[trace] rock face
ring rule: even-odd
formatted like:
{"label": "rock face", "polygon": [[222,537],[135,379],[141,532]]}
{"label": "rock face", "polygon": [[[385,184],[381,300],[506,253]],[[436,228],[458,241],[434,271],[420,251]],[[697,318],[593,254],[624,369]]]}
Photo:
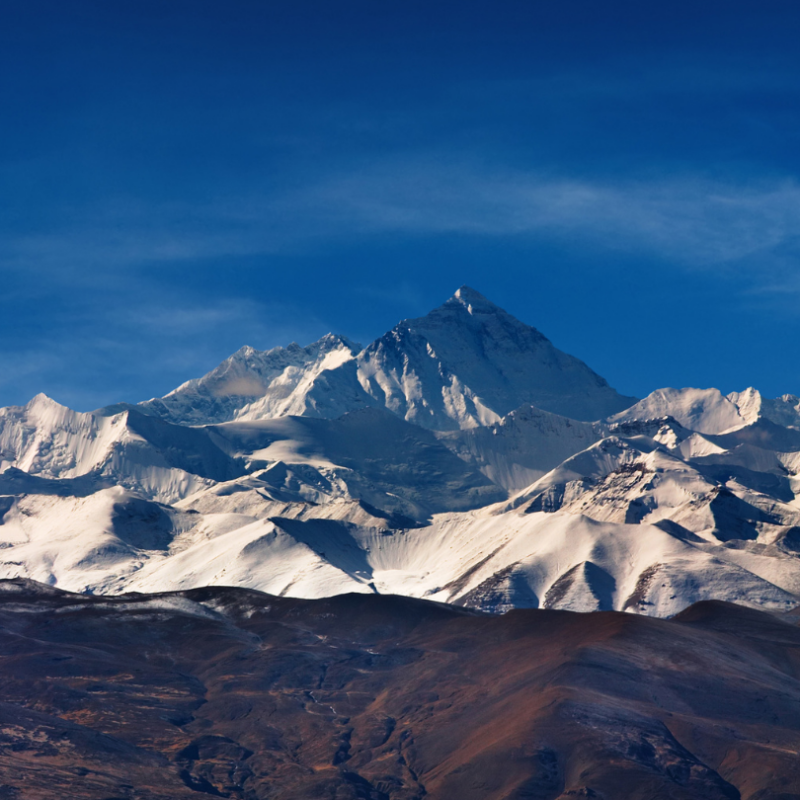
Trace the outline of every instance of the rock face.
{"label": "rock face", "polygon": [[[226,797],[240,800],[328,798],[383,800],[484,800],[488,798],[750,800],[797,797],[800,792],[800,684],[797,678],[800,633],[794,621],[721,603],[702,603],[667,622],[613,612],[591,615],[554,611],[515,611],[500,618],[406,598],[352,595],[314,601],[274,597],[240,589],[212,588],[180,593],[107,598],[72,595],[29,582],[0,582],[0,784],[5,797],[48,800],[57,794],[76,800],[166,800]],[[575,578],[602,586],[590,568]]]}

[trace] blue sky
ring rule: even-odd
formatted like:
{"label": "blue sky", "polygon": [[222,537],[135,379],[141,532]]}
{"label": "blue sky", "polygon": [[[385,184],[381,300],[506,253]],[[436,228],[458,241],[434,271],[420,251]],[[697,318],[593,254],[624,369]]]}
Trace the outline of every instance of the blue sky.
{"label": "blue sky", "polygon": [[501,2],[151,0],[0,1],[0,405],[25,402],[39,390],[79,410],[159,395],[208,370],[241,345],[307,344],[331,329],[366,343],[405,317],[425,314],[466,282],[589,364],[621,392],[641,396],[660,386],[717,386],[725,392],[754,385],[770,396],[800,390],[795,344],[800,335],[800,8],[796,2]]}

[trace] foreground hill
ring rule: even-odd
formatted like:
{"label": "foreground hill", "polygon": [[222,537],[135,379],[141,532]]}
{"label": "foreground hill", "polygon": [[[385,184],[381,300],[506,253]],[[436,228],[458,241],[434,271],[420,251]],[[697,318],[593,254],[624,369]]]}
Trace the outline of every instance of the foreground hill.
{"label": "foreground hill", "polygon": [[0,582],[0,784],[5,797],[37,800],[59,796],[81,799],[196,800],[203,797],[344,800],[474,800],[598,798],[708,800],[789,800],[800,795],[800,631],[792,621],[722,603],[702,603],[669,622],[616,613],[589,615],[555,611],[516,611],[496,617],[406,598],[354,594],[310,602],[221,587],[169,594],[90,597],[69,594],[28,582]]}

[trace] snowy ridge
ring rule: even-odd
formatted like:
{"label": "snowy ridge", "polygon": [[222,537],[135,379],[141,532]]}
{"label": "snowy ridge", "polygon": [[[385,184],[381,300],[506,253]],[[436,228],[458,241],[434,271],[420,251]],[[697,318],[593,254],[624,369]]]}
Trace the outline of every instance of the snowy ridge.
{"label": "snowy ridge", "polygon": [[343,337],[329,334],[305,348],[293,343],[286,347],[261,352],[249,346],[243,347],[202,378],[188,381],[162,398],[156,398],[139,405],[142,411],[175,423],[189,425],[218,423],[240,418],[247,419],[270,418],[307,412],[306,395],[319,374],[340,366],[353,358],[360,348]]}
{"label": "snowy ridge", "polygon": [[0,409],[0,472],[12,465],[32,474],[39,474],[45,477],[72,477],[95,469],[107,458],[114,445],[124,434],[121,415],[114,417],[97,417],[72,411],[40,393],[24,406]]}
{"label": "snowy ridge", "polygon": [[749,422],[753,422],[760,418],[791,429],[800,429],[800,397],[788,393],[776,399],[765,398],[755,389],[751,387],[742,392],[736,392],[728,395],[728,399],[736,405],[742,417]]}
{"label": "snowy ridge", "polygon": [[238,584],[280,595],[318,597],[350,591],[404,594],[493,611],[522,607],[609,609],[666,617],[701,599],[720,599],[781,611],[800,605],[800,403],[792,394],[771,401],[752,388],[725,396],[713,389],[661,389],[632,405],[585,365],[555,349],[548,339],[465,287],[423,319],[407,320],[363,350],[341,337],[328,336],[304,349],[296,345],[264,352],[244,348],[203,378],[186,383],[165,398],[81,415],[40,395],[25,406],[0,410],[0,578],[26,578],[78,592],[164,591],[214,584]]}
{"label": "snowy ridge", "polygon": [[626,410],[612,417],[612,422],[621,422],[670,416],[689,429],[702,433],[720,434],[731,430],[735,430],[747,424],[748,420],[743,416],[735,402],[729,398],[724,396],[716,389],[678,389],[667,388],[658,390]]}

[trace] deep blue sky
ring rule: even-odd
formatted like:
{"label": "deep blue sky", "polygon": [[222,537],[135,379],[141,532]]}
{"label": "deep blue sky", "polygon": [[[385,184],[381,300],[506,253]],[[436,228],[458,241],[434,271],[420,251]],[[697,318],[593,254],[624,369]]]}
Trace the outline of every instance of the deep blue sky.
{"label": "deep blue sky", "polygon": [[800,6],[793,2],[647,2],[334,0],[0,0],[0,405],[25,402],[39,390],[79,410],[159,395],[208,370],[241,345],[307,344],[331,329],[366,343],[405,317],[425,314],[466,282],[588,363],[622,393],[641,396],[660,386],[717,386],[725,392],[754,385],[770,396],[800,391]]}

